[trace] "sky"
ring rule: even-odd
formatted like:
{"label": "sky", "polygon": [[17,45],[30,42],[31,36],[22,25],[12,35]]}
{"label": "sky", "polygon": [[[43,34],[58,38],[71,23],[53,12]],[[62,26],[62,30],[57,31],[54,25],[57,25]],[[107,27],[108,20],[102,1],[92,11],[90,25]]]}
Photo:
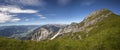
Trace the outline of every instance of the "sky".
{"label": "sky", "polygon": [[52,24],[69,24],[73,22],[78,22],[76,23],[80,22],[87,16],[92,12],[96,10],[99,10],[105,8],[110,10],[116,14],[120,15],[120,0],[0,0],[0,25],[37,25]]}

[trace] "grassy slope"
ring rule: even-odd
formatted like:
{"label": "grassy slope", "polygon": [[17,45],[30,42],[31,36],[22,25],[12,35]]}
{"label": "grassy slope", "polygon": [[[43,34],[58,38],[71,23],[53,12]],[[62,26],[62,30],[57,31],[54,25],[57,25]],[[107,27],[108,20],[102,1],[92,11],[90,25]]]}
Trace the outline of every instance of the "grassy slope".
{"label": "grassy slope", "polygon": [[82,32],[72,33],[68,34],[63,37],[59,38],[62,39],[67,39],[65,40],[69,39],[74,40],[80,39],[78,38],[80,34],[81,36],[82,34],[83,39],[80,41],[78,42],[80,42],[79,45],[79,49],[82,50],[120,50],[119,46],[120,48],[120,43],[119,45],[120,41],[119,39],[120,39],[119,35],[120,37],[120,24],[119,19],[120,21],[120,16],[118,17],[117,15],[111,14],[109,17],[102,21],[98,23],[93,26],[89,26],[92,27],[98,26],[99,27],[95,28],[88,33],[89,35],[87,38],[86,35],[87,33]]}
{"label": "grassy slope", "polygon": [[[34,41],[23,41],[11,39],[6,38],[2,37],[0,37],[0,50],[120,50],[120,43],[119,45],[120,41],[120,21],[119,23],[120,17],[116,16],[118,15],[111,14],[113,15],[109,15],[111,16],[93,26],[89,26],[91,27],[98,26],[98,27],[94,29],[89,32],[89,36],[88,37],[84,36],[87,34],[83,32],[71,33],[64,35],[63,36],[51,41],[42,41],[38,42]],[[79,35],[82,35],[82,40],[79,40]]]}

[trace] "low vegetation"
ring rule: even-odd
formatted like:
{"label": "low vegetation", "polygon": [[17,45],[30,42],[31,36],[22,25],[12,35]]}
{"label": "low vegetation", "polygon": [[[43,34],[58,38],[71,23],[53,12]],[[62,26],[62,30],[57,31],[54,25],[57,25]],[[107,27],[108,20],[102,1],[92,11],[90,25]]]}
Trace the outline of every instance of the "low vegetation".
{"label": "low vegetation", "polygon": [[[8,38],[0,37],[0,50],[120,50],[120,36],[119,38],[120,34],[120,16],[112,14],[109,17],[104,20],[100,21],[102,22],[97,23],[93,26],[89,26],[91,27],[98,26],[90,31],[91,32],[85,33],[84,31],[82,32],[70,33],[64,34],[64,35],[57,38],[53,40],[41,41],[35,41],[23,40],[25,41],[20,40],[16,40]],[[80,37],[81,35],[81,39]]]}

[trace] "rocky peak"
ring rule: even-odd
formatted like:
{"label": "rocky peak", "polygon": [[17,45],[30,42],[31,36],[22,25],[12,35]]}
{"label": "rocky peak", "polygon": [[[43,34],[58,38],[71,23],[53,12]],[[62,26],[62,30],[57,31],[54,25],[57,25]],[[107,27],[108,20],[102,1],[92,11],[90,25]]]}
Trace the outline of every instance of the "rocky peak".
{"label": "rocky peak", "polygon": [[[56,35],[51,38],[51,40],[58,36],[59,35],[70,32],[74,32],[72,33],[83,31],[83,30],[86,31],[87,34],[91,29],[92,31],[93,27],[89,28],[86,27],[96,24],[98,22],[99,22],[110,15],[111,14],[113,13],[109,10],[107,9],[102,9],[97,11],[96,11],[92,13],[88,16],[80,23],[73,23],[60,30]],[[86,28],[87,28],[87,29],[86,30]]]}
{"label": "rocky peak", "polygon": [[60,29],[65,27],[66,25],[53,24],[46,24],[48,25],[44,25],[35,30],[29,35],[28,34],[29,37],[27,38],[31,38],[29,39],[39,41],[41,40],[45,40],[50,38],[56,34],[59,30]]}
{"label": "rocky peak", "polygon": [[96,11],[87,16],[83,21],[86,26],[97,23],[98,22],[109,16],[110,14],[114,14],[109,10],[107,9],[103,9]]}
{"label": "rocky peak", "polygon": [[45,25],[39,28],[37,31],[33,32],[32,39],[32,40],[36,40],[39,41],[40,40],[51,39],[51,40],[62,34],[70,32],[75,33],[75,32],[86,31],[86,33],[87,33],[95,27],[87,28],[87,27],[95,24],[106,18],[111,14],[113,13],[109,10],[107,9],[102,9],[97,11],[96,11],[92,13],[88,16],[80,23],[73,23],[69,25],[65,26],[59,25],[53,25],[55,24],[51,25],[52,24],[48,25]]}
{"label": "rocky peak", "polygon": [[113,13],[109,10],[107,9],[99,9],[101,10],[97,10],[89,14],[85,19],[90,19],[98,17],[101,15],[105,15],[109,13]]}

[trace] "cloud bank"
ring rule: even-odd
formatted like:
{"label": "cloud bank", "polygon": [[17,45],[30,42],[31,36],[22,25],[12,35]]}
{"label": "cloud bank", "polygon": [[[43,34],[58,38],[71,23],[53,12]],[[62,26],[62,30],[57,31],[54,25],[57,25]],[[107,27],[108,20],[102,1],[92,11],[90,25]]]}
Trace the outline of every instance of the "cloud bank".
{"label": "cloud bank", "polygon": [[13,16],[17,16],[16,15],[12,15],[4,13],[0,13],[0,23],[11,22],[16,22],[20,20],[22,20]]}
{"label": "cloud bank", "polygon": [[31,6],[44,6],[45,4],[46,3],[42,0],[2,0],[1,4],[2,2],[4,6],[5,5],[18,5]]}
{"label": "cloud bank", "polygon": [[[0,9],[0,23],[11,22],[16,22],[21,20],[22,19],[15,17],[18,16],[16,15],[20,13],[31,14],[39,12],[37,10],[27,9],[21,9],[20,7],[10,6],[1,6]],[[13,14],[15,15],[12,15]]]}
{"label": "cloud bank", "polygon": [[10,6],[1,6],[0,8],[0,12],[11,13],[29,13],[27,14],[33,13],[37,13],[38,11],[30,9],[21,9],[20,7]]}
{"label": "cloud bank", "polygon": [[39,14],[38,17],[39,15],[40,19],[45,19],[46,17],[42,15]]}

